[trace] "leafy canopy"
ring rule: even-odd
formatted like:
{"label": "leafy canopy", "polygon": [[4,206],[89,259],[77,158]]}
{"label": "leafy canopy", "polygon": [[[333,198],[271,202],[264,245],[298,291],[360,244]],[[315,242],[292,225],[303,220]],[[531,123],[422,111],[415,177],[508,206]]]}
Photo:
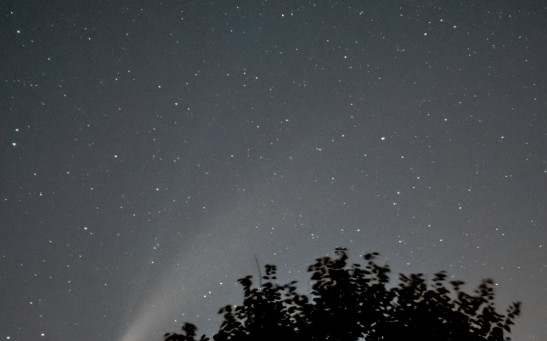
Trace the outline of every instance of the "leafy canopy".
{"label": "leafy canopy", "polygon": [[[243,288],[243,304],[235,307],[228,305],[219,310],[223,318],[219,331],[213,337],[213,341],[359,341],[397,341],[401,340],[440,341],[507,341],[515,318],[520,314],[520,301],[511,304],[503,315],[495,310],[494,282],[489,279],[483,280],[472,295],[461,290],[462,281],[447,281],[447,275],[444,271],[435,274],[430,282],[423,274],[399,275],[398,283],[390,286],[390,269],[388,265],[381,266],[376,262],[377,252],[363,255],[364,264],[349,264],[346,248],[336,248],[334,257],[319,258],[307,269],[311,274],[312,290],[309,295],[297,293],[296,281],[285,284],[279,284],[276,277],[276,266],[265,265],[264,281],[259,288],[253,285],[251,275],[238,280]],[[182,333],[169,333],[164,335],[164,341],[197,341],[197,327],[187,322],[182,328]],[[205,341],[210,339],[203,334],[199,340]]]}

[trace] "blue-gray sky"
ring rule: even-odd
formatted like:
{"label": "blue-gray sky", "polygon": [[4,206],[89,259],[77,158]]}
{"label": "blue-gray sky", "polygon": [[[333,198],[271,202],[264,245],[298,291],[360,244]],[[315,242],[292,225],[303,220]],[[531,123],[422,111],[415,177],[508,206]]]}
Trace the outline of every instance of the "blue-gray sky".
{"label": "blue-gray sky", "polygon": [[236,279],[257,272],[255,261],[277,264],[286,279],[298,278],[306,290],[306,265],[338,246],[347,246],[353,255],[377,250],[396,272],[434,272],[442,270],[466,282],[470,291],[485,277],[495,278],[501,311],[513,300],[523,300],[523,314],[512,334],[517,341],[540,341],[547,333],[547,134],[547,4],[543,1],[162,1],[7,1],[0,5],[0,340],[161,340],[164,332],[178,330],[183,320],[194,322],[205,332],[215,329],[217,308],[241,299]]}

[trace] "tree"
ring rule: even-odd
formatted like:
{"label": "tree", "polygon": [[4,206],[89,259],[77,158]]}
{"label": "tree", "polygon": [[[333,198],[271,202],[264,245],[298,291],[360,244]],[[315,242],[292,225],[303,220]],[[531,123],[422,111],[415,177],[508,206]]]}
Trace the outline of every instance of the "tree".
{"label": "tree", "polygon": [[[434,275],[430,283],[423,274],[399,275],[399,282],[390,286],[390,269],[388,265],[381,266],[375,261],[379,253],[371,253],[363,256],[364,264],[349,263],[346,248],[336,248],[334,257],[319,258],[307,270],[311,273],[312,291],[308,296],[297,292],[297,283],[279,284],[276,277],[276,266],[266,265],[261,287],[253,286],[252,275],[238,279],[243,288],[243,304],[235,307],[228,305],[219,310],[223,318],[219,331],[213,337],[213,341],[328,341],[398,341],[402,340],[439,341],[507,341],[515,318],[520,314],[520,301],[510,305],[504,314],[497,312],[495,307],[494,282],[489,279],[483,280],[473,294],[462,291],[463,281],[447,281],[447,274],[443,271]],[[169,333],[164,336],[164,341],[196,341],[197,329],[193,324],[185,323],[181,334]],[[205,341],[210,339],[203,334],[200,340]]]}

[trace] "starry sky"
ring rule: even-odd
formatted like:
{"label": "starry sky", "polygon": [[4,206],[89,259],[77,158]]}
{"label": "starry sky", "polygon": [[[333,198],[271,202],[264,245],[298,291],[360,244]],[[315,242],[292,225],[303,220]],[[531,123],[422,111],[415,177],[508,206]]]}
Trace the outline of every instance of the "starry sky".
{"label": "starry sky", "polygon": [[468,283],[464,290],[472,291],[482,277],[496,280],[499,310],[520,299],[524,310],[511,336],[520,341],[545,341],[547,306],[547,5],[546,1],[383,1],[325,0],[311,1],[271,0],[59,1],[3,0],[0,9],[0,340],[161,340],[164,332],[179,330],[182,321],[195,322],[204,333],[218,328],[217,308],[241,299],[237,278],[258,273],[256,262],[277,264],[282,278],[299,280],[304,291],[309,287],[305,266],[339,246],[347,246],[356,260],[361,253],[377,251],[396,273],[448,271],[451,275]]}

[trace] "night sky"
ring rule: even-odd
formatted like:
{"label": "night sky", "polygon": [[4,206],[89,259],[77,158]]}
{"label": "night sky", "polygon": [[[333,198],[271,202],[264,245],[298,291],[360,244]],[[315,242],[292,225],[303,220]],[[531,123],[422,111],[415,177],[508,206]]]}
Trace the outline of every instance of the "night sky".
{"label": "night sky", "polygon": [[0,9],[0,340],[100,340],[129,341],[162,340],[163,333],[178,330],[183,321],[195,322],[204,333],[218,328],[217,308],[242,298],[236,279],[258,273],[256,262],[277,264],[283,279],[298,279],[304,292],[309,287],[306,266],[340,246],[347,246],[356,261],[362,253],[377,251],[396,273],[446,271],[467,283],[464,290],[473,291],[483,277],[496,280],[499,311],[517,299],[523,302],[523,313],[512,334],[514,341],[546,341],[547,291],[547,3],[543,1],[276,1],[272,0],[212,1],[1,1]]}

